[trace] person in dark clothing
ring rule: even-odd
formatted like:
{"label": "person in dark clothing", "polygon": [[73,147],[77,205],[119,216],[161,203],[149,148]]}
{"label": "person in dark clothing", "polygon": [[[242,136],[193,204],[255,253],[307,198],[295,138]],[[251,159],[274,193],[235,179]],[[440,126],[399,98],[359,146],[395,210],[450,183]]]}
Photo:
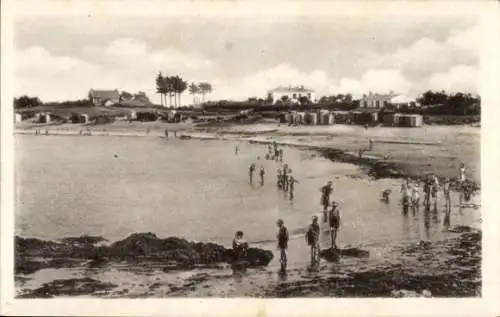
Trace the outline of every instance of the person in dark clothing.
{"label": "person in dark clothing", "polygon": [[287,261],[287,259],[286,250],[288,246],[289,236],[287,228],[284,225],[284,223],[282,219],[277,220],[278,232],[277,236],[278,244],[278,248],[280,251],[280,260],[281,268],[282,270],[286,269]]}
{"label": "person in dark clothing", "polygon": [[235,260],[238,261],[246,257],[248,248],[248,245],[243,238],[243,232],[241,231],[237,231],[233,240],[233,251],[235,256]]}
{"label": "person in dark clothing", "polygon": [[332,246],[332,250],[333,248],[337,249],[336,240],[338,231],[340,224],[340,212],[338,206],[338,205],[334,200],[331,205],[331,207],[329,211],[329,224],[331,236]]}
{"label": "person in dark clothing", "polygon": [[310,247],[311,261],[311,266],[314,266],[319,264],[319,242],[320,228],[318,222],[318,217],[313,215],[312,222],[309,226],[306,235],[306,241],[309,247]]}
{"label": "person in dark clothing", "polygon": [[429,179],[427,177],[424,182],[424,203],[425,205],[429,205],[430,204],[431,188],[431,183]]}
{"label": "person in dark clothing", "polygon": [[289,199],[292,200],[294,199],[294,187],[295,183],[299,183],[299,181],[294,178],[293,175],[290,175],[288,180],[289,188]]}
{"label": "person in dark clothing", "polygon": [[327,185],[323,186],[320,190],[322,194],[321,199],[321,204],[323,207],[323,220],[326,224],[327,220],[327,210],[330,205],[330,197],[333,191],[333,183],[332,181],[328,181]]}
{"label": "person in dark clothing", "polygon": [[259,172],[260,178],[260,185],[263,186],[264,186],[264,179],[265,171],[264,166],[261,165],[260,168]]}
{"label": "person in dark clothing", "polygon": [[249,181],[251,185],[253,182],[253,175],[255,171],[256,167],[256,164],[255,163],[251,163],[249,167]]}

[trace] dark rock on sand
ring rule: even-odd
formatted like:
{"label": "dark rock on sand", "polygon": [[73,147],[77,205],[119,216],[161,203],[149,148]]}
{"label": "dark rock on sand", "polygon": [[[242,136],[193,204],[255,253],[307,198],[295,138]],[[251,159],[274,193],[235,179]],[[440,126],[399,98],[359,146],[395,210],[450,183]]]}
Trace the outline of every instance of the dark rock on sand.
{"label": "dark rock on sand", "polygon": [[474,229],[473,228],[468,226],[458,225],[448,230],[449,232],[458,233],[462,233],[474,231]]}
{"label": "dark rock on sand", "polygon": [[[86,266],[93,267],[100,267],[114,260],[123,260],[139,262],[150,261],[160,261],[170,263],[165,268],[166,270],[187,269],[206,266],[212,267],[219,262],[233,263],[234,259],[232,250],[213,243],[200,243],[190,242],[184,239],[173,237],[162,239],[151,233],[135,233],[124,239],[115,242],[110,245],[97,246],[96,243],[104,241],[99,237],[84,236],[77,238],[70,238],[62,239],[58,242],[27,238],[16,237],[15,243],[16,261],[16,273],[29,274],[46,267],[65,267],[74,265],[76,260],[92,260]],[[246,260],[249,267],[266,266],[272,259],[274,254],[270,251],[250,247]],[[59,263],[53,263],[55,258]]]}
{"label": "dark rock on sand", "polygon": [[97,295],[100,293],[106,292],[116,287],[117,286],[111,283],[106,283],[89,278],[81,278],[79,279],[73,279],[55,280],[49,283],[44,283],[41,287],[27,293],[19,296],[21,298],[48,298],[56,296],[67,296],[90,295]]}
{"label": "dark rock on sand", "polygon": [[341,256],[347,257],[351,257],[364,258],[369,257],[369,251],[363,250],[354,247],[352,248],[341,249],[331,248],[323,250],[320,250],[320,257],[330,262],[335,262],[339,260]]}

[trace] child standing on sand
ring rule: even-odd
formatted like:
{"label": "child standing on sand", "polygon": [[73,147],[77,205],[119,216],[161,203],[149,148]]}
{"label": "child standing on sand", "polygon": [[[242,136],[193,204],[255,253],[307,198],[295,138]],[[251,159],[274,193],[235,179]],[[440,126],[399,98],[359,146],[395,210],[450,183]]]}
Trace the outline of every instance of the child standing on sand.
{"label": "child standing on sand", "polygon": [[278,248],[280,251],[280,260],[281,268],[282,270],[286,269],[287,261],[287,259],[286,250],[288,246],[289,236],[288,231],[284,224],[283,220],[280,219],[277,221],[277,225],[279,230],[277,236],[278,244]]}

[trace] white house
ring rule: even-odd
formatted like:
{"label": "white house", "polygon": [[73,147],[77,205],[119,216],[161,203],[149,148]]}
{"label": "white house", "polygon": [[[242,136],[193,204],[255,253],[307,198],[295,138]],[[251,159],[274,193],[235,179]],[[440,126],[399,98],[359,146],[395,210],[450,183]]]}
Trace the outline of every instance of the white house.
{"label": "white house", "polygon": [[268,91],[268,99],[272,101],[274,105],[277,102],[286,98],[293,103],[299,103],[300,97],[307,97],[310,101],[314,101],[316,98],[315,91],[304,87],[305,86],[301,86],[291,87],[293,86],[285,87],[281,86],[274,89]]}
{"label": "white house", "polygon": [[360,107],[363,108],[381,108],[390,104],[391,99],[397,96],[398,95],[391,91],[389,94],[381,94],[369,92],[369,94],[368,95],[364,94],[360,101]]}

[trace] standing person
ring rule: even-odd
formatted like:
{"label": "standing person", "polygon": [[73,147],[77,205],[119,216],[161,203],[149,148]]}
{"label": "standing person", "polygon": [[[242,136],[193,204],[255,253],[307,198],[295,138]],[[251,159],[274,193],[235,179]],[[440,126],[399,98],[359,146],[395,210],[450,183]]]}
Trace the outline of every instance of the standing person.
{"label": "standing person", "polygon": [[253,175],[255,171],[256,167],[256,164],[255,163],[251,163],[249,167],[249,181],[251,185],[253,182]]}
{"label": "standing person", "polygon": [[169,136],[168,130],[166,127],[164,133],[166,138],[170,137]]}
{"label": "standing person", "polygon": [[263,165],[261,165],[260,168],[259,172],[260,178],[260,185],[263,186],[264,186],[264,180],[265,170]]}
{"label": "standing person", "polygon": [[411,194],[411,191],[409,183],[409,179],[406,179],[404,183],[401,185],[401,189],[400,191],[402,195],[402,199],[401,200],[403,208],[405,209],[409,206]]}
{"label": "standing person", "polygon": [[233,240],[233,250],[235,257],[235,261],[239,261],[244,258],[246,257],[248,246],[247,242],[243,239],[243,232],[241,231],[237,231]]}
{"label": "standing person", "polygon": [[268,155],[267,155],[270,159],[274,159],[273,155],[271,154],[273,153],[272,146],[270,143],[268,146]]}
{"label": "standing person", "polygon": [[446,212],[447,214],[451,212],[451,206],[450,187],[450,180],[447,178],[445,178],[443,186],[443,195],[445,200],[445,204]]}
{"label": "standing person", "polygon": [[238,155],[240,150],[239,147],[238,143],[237,145],[236,143],[234,150],[235,155]]}
{"label": "standing person", "polygon": [[282,171],[283,187],[284,191],[287,192],[288,190],[288,175],[289,171],[288,164],[284,163],[286,164],[283,164],[283,173]]}
{"label": "standing person", "polygon": [[286,251],[288,246],[289,236],[287,228],[284,225],[284,223],[282,219],[277,220],[278,232],[277,236],[278,244],[278,248],[280,251],[280,258],[281,270],[285,270],[286,269],[287,261],[287,256]]}
{"label": "standing person", "polygon": [[279,151],[279,161],[282,162],[283,162],[284,149],[282,148],[280,148]]}
{"label": "standing person", "polygon": [[419,206],[419,201],[420,197],[419,188],[420,190],[419,185],[418,183],[419,182],[415,183],[412,189],[412,195],[411,202],[412,200],[412,205],[414,208],[418,208]]}
{"label": "standing person", "polygon": [[282,172],[281,168],[278,168],[277,171],[277,186],[279,189],[283,189],[282,180]]}
{"label": "standing person", "polygon": [[340,211],[338,207],[338,205],[334,200],[331,205],[331,209],[329,211],[329,225],[331,236],[332,245],[332,249],[338,249],[336,242],[337,235],[340,224]]}
{"label": "standing person", "polygon": [[289,188],[289,199],[292,200],[294,199],[294,184],[296,183],[300,183],[292,176],[294,175],[290,175],[288,180]]}
{"label": "standing person", "polygon": [[372,151],[373,149],[373,142],[371,138],[369,140],[369,146],[368,151]]}
{"label": "standing person", "polygon": [[439,181],[436,175],[433,175],[432,181],[431,194],[433,199],[434,197],[434,203],[436,207],[438,200],[438,199],[439,183]]}
{"label": "standing person", "polygon": [[321,199],[321,204],[323,207],[323,220],[326,224],[327,220],[327,210],[330,204],[330,197],[333,191],[333,183],[332,181],[328,181],[326,185],[322,187],[321,188],[320,190],[322,194]]}
{"label": "standing person", "polygon": [[312,223],[309,225],[308,230],[306,234],[306,241],[308,245],[310,248],[311,262],[311,266],[314,266],[319,264],[319,240],[320,228],[318,222],[318,217],[313,215],[312,219]]}
{"label": "standing person", "polygon": [[431,183],[429,178],[426,178],[424,181],[424,203],[427,207],[430,203],[431,187]]}
{"label": "standing person", "polygon": [[462,206],[464,198],[466,188],[465,185],[466,178],[465,169],[465,164],[463,163],[461,163],[459,171],[459,205]]}

